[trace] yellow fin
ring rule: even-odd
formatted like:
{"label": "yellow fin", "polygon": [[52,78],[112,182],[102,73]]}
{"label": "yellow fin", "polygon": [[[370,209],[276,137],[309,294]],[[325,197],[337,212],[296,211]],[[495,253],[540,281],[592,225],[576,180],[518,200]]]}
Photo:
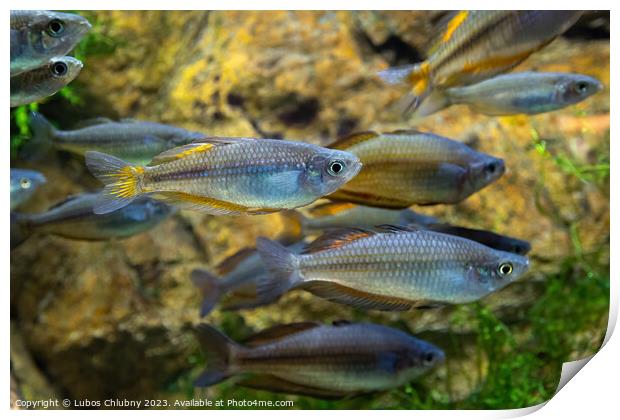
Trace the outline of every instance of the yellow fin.
{"label": "yellow fin", "polygon": [[344,150],[358,144],[379,136],[378,132],[370,131],[360,132],[351,134],[344,137],[339,138],[326,147],[337,149]]}
{"label": "yellow fin", "polygon": [[315,218],[335,215],[345,211],[351,210],[357,206],[351,203],[341,202],[327,202],[313,207],[308,210],[308,214]]}
{"label": "yellow fin", "polygon": [[302,254],[308,254],[341,247],[346,244],[357,240],[375,235],[375,232],[358,228],[342,228],[344,229],[339,229],[328,232],[319,237],[311,243],[303,250]]}
{"label": "yellow fin", "polygon": [[199,196],[182,192],[175,192],[157,191],[153,196],[183,209],[201,211],[215,215],[237,215],[246,213],[255,214],[260,214],[278,211],[280,209],[260,208],[253,208],[212,198]]}
{"label": "yellow fin", "polygon": [[448,22],[447,26],[442,38],[444,42],[448,42],[451,38],[458,27],[460,27],[469,15],[469,11],[460,11]]}
{"label": "yellow fin", "polygon": [[194,143],[186,145],[173,148],[163,152],[153,158],[149,165],[151,166],[180,159],[186,157],[195,153],[204,152],[208,151],[214,147],[214,143]]}
{"label": "yellow fin", "polygon": [[409,207],[414,203],[396,198],[385,197],[378,195],[359,192],[347,191],[342,188],[327,196],[328,199],[341,202],[342,201],[373,207],[392,209],[404,209]]}

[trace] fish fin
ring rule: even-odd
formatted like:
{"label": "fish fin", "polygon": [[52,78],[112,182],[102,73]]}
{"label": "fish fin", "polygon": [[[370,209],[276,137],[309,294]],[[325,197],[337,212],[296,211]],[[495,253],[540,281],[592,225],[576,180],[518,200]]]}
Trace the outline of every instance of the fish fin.
{"label": "fish fin", "polygon": [[375,232],[359,228],[343,228],[339,229],[335,229],[320,236],[308,245],[306,247],[302,252],[302,254],[310,254],[330,249],[338,248],[350,242],[374,235]]}
{"label": "fish fin", "polygon": [[409,233],[419,231],[424,229],[418,225],[412,223],[405,226],[394,225],[390,224],[382,224],[375,227],[384,233],[390,233],[394,234]]}
{"label": "fish fin", "polygon": [[335,320],[332,322],[332,326],[338,327],[341,326],[345,326],[352,325],[353,323],[352,321],[346,320]]}
{"label": "fish fin", "polygon": [[244,346],[254,347],[272,342],[287,336],[295,334],[314,328],[321,326],[321,324],[316,322],[296,322],[298,323],[293,323],[274,326],[261,331],[249,337],[243,341]]}
{"label": "fish fin", "polygon": [[399,129],[392,131],[387,134],[396,135],[414,135],[427,134],[423,132],[415,129]]}
{"label": "fish fin", "polygon": [[326,197],[333,201],[354,203],[358,204],[375,207],[401,210],[410,207],[413,203],[407,201],[403,201],[397,198],[385,197],[358,192],[347,191],[342,188]]}
{"label": "fish fin", "polygon": [[289,210],[284,210],[279,213],[282,218],[282,224],[287,228],[277,237],[278,241],[284,245],[291,245],[302,240],[307,226],[307,217],[299,211],[294,209]]}
{"label": "fish fin", "polygon": [[429,62],[425,61],[417,64],[399,67],[391,68],[378,73],[379,77],[388,84],[407,84],[411,89],[410,93],[397,103],[397,108],[404,116],[408,116],[416,110],[431,90],[430,67]]}
{"label": "fish fin", "polygon": [[219,300],[223,292],[221,285],[221,279],[220,279],[205,269],[195,269],[191,272],[190,277],[192,282],[200,291],[203,298],[200,309],[200,316],[203,317],[209,314],[213,309]]}
{"label": "fish fin", "polygon": [[203,323],[198,326],[196,330],[196,334],[207,363],[207,369],[194,381],[194,386],[199,387],[207,387],[220,382],[228,378],[231,374],[229,370],[232,357],[232,353],[238,345],[222,333],[207,324]]}
{"label": "fish fin", "polygon": [[215,269],[220,276],[224,276],[228,274],[233,270],[243,261],[249,257],[257,252],[256,247],[247,247],[240,250],[226,258],[217,265]]}
{"label": "fish fin", "polygon": [[353,146],[364,142],[370,139],[375,138],[380,136],[380,134],[376,132],[372,131],[366,131],[354,133],[338,139],[333,142],[326,147],[334,149],[345,150]]}
{"label": "fish fin", "polygon": [[325,399],[340,399],[352,394],[348,392],[317,388],[291,382],[277,377],[273,375],[265,374],[260,375],[253,375],[236,383],[239,385],[255,389],[264,390],[280,393],[288,394],[301,395]]}
{"label": "fish fin", "polygon": [[31,236],[33,231],[30,225],[30,219],[28,215],[16,212],[10,212],[10,245],[11,249],[16,247],[22,243]]}
{"label": "fish fin", "polygon": [[[214,215],[237,215],[245,213],[258,212],[261,209],[251,209],[245,206],[240,205],[207,197],[203,197],[191,194],[181,192],[163,191],[159,191],[152,194],[155,198],[176,206],[182,209],[201,211]],[[271,211],[271,209],[265,209],[265,211]]]}
{"label": "fish fin", "polygon": [[72,194],[59,201],[48,207],[47,211],[49,211],[60,207],[80,197],[82,195],[80,194]]}
{"label": "fish fin", "polygon": [[314,218],[337,215],[342,212],[350,210],[356,207],[356,205],[352,203],[340,202],[326,202],[308,209],[308,213]]}
{"label": "fish fin", "polygon": [[53,126],[43,115],[37,112],[30,112],[30,125],[33,135],[31,139],[25,143],[20,152],[20,157],[26,160],[33,161],[37,161],[46,155],[53,146],[53,137],[56,129]]}
{"label": "fish fin", "polygon": [[148,166],[153,166],[172,161],[180,159],[186,157],[195,153],[204,152],[208,151],[214,147],[214,143],[190,143],[192,144],[183,145],[167,150],[154,157]]}
{"label": "fish fin", "polygon": [[106,185],[93,206],[93,212],[96,214],[104,214],[112,212],[128,205],[136,198],[142,194],[142,190],[141,183],[144,172],[144,168],[140,166],[134,166],[115,157],[104,153],[93,151],[88,151],[85,155],[86,165],[93,175]]}
{"label": "fish fin", "polygon": [[75,129],[79,129],[94,126],[105,124],[113,123],[116,122],[109,118],[105,117],[95,117],[77,122],[73,127]]}
{"label": "fish fin", "polygon": [[383,311],[409,311],[413,306],[413,302],[398,298],[367,293],[356,290],[339,284],[334,282],[324,281],[309,281],[303,283],[301,287],[306,290],[318,296],[330,301],[355,307],[362,309],[371,310],[371,309]]}
{"label": "fish fin", "polygon": [[469,15],[469,11],[450,11],[440,18],[434,26],[433,33],[434,33],[430,38],[434,40],[430,43],[431,47],[427,51],[427,57],[433,54],[438,50],[440,46],[449,41],[453,37],[454,33],[465,21]]}
{"label": "fish fin", "polygon": [[300,275],[297,265],[297,258],[295,254],[279,243],[260,236],[256,241],[257,249],[264,264],[272,275],[265,278],[257,284],[257,293],[258,297],[267,299],[282,295],[287,291],[294,287],[303,280]]}
{"label": "fish fin", "polygon": [[445,108],[449,107],[452,103],[451,98],[448,91],[442,90],[433,90],[414,112],[413,115],[414,118],[422,118],[433,114]]}

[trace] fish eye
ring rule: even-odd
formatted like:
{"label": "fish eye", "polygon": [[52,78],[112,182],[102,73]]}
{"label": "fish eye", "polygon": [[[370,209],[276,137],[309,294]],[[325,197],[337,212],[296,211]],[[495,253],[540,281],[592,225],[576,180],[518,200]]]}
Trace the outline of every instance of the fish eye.
{"label": "fish eye", "polygon": [[67,74],[68,70],[68,68],[67,64],[61,61],[57,61],[59,62],[55,62],[52,66],[52,72],[54,76],[61,77]]}
{"label": "fish eye", "polygon": [[336,176],[340,174],[345,168],[345,163],[339,160],[335,160],[335,161],[330,162],[328,169],[328,173],[333,176]]}
{"label": "fish eye", "polygon": [[577,92],[582,93],[586,93],[588,89],[588,83],[584,81],[580,82],[579,81],[576,85]]}
{"label": "fish eye", "polygon": [[494,174],[497,169],[497,165],[494,163],[491,163],[487,164],[485,169],[486,169],[487,172],[492,174],[493,172]]}
{"label": "fish eye", "polygon": [[27,178],[23,178],[21,179],[20,180],[20,184],[21,188],[26,189],[30,188],[31,186],[31,180]]}
{"label": "fish eye", "polygon": [[424,363],[428,365],[432,364],[435,360],[435,354],[431,352],[429,352],[423,355],[423,359]]}
{"label": "fish eye", "polygon": [[507,276],[511,274],[513,270],[513,267],[511,263],[506,262],[499,265],[497,271],[499,275],[503,277]]}
{"label": "fish eye", "polygon": [[48,23],[47,31],[51,36],[56,37],[61,36],[64,31],[65,26],[63,22],[64,21],[62,21],[58,19],[54,19]]}

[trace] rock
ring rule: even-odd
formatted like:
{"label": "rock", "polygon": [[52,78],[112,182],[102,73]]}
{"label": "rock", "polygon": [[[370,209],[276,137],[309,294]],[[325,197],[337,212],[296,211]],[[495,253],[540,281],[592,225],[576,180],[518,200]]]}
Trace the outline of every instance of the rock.
{"label": "rock", "polygon": [[[356,130],[388,131],[410,127],[410,123],[396,119],[389,109],[403,93],[378,81],[374,73],[389,66],[419,60],[432,36],[430,21],[439,18],[426,12],[313,12],[173,11],[161,12],[103,11],[84,13],[106,39],[121,40],[111,54],[86,56],[86,65],[75,85],[88,107],[74,108],[42,104],[41,111],[69,124],[82,117],[109,116],[159,121],[222,136],[262,136],[301,139],[322,145]],[[190,328],[198,322],[199,296],[189,280],[190,269],[200,266],[212,267],[241,248],[253,245],[257,236],[280,237],[294,232],[282,215],[216,217],[183,211],[147,233],[126,240],[103,243],[79,242],[35,235],[11,253],[11,315],[31,354],[45,370],[46,378],[71,398],[176,398],[184,392],[169,385],[200,370],[200,356]],[[545,115],[490,118],[456,106],[423,120],[417,128],[468,142],[477,149],[506,159],[507,171],[503,179],[456,206],[421,207],[416,209],[454,223],[508,234],[532,241],[532,268],[526,279],[487,298],[482,304],[506,324],[521,332],[524,313],[543,292],[545,278],[558,272],[563,261],[574,255],[577,237],[581,254],[599,253],[602,266],[609,266],[609,177],[592,183],[592,173],[578,170],[609,161],[609,40],[559,39],[523,63],[519,70],[575,71],[593,75],[605,83],[604,91],[576,106]],[[294,291],[275,305],[231,315],[215,310],[207,320],[240,336],[277,323],[306,320],[367,319],[408,329],[448,348],[449,363],[422,380],[423,389],[432,389],[438,401],[461,400],[482,387],[490,364],[477,350],[477,324],[471,306],[407,313],[364,313],[320,300],[305,292]],[[35,166],[51,180],[25,210],[40,211],[71,193],[99,187],[87,174],[81,159],[60,153]],[[400,390],[380,398],[384,407],[396,406]],[[222,397],[230,387],[209,389],[212,398]]]}

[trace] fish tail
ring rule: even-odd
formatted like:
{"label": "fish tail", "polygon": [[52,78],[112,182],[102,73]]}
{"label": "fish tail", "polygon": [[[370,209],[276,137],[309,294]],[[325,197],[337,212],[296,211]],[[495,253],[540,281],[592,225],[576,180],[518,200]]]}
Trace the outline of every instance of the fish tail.
{"label": "fish tail", "polygon": [[144,167],[138,166],[134,166],[122,160],[104,153],[94,151],[90,151],[85,154],[86,164],[92,174],[100,180],[105,186],[94,205],[92,210],[96,214],[104,214],[112,212],[128,205],[143,192],[142,189]]}
{"label": "fish tail", "polygon": [[391,68],[378,73],[378,75],[385,83],[392,84],[406,84],[412,88],[408,96],[407,94],[406,104],[400,106],[404,115],[408,115],[417,109],[424,99],[430,92],[432,87],[430,77],[431,75],[429,62],[425,61],[417,64]]}
{"label": "fish tail", "polygon": [[53,146],[52,140],[54,136],[55,129],[51,123],[41,114],[37,112],[30,112],[30,127],[32,131],[32,138],[24,144],[20,152],[20,156],[26,160],[35,161],[40,159],[46,155]]}
{"label": "fish tail", "polygon": [[203,298],[200,310],[200,316],[203,317],[209,314],[217,303],[224,292],[225,287],[222,287],[222,280],[208,271],[203,269],[194,269],[190,275],[192,283],[200,290]]}
{"label": "fish tail", "polygon": [[261,258],[269,271],[272,275],[267,277],[257,284],[257,293],[260,299],[274,299],[283,294],[303,281],[299,272],[296,255],[277,242],[262,237],[257,239],[257,249]]}
{"label": "fish tail", "polygon": [[231,376],[231,363],[234,350],[238,345],[226,336],[214,328],[204,323],[198,326],[196,333],[199,342],[206,359],[207,367],[195,381],[193,386],[200,387],[207,387],[218,383],[226,379]]}
{"label": "fish tail", "polygon": [[448,93],[442,90],[436,90],[431,92],[415,111],[415,117],[425,117],[435,113],[453,104]]}

